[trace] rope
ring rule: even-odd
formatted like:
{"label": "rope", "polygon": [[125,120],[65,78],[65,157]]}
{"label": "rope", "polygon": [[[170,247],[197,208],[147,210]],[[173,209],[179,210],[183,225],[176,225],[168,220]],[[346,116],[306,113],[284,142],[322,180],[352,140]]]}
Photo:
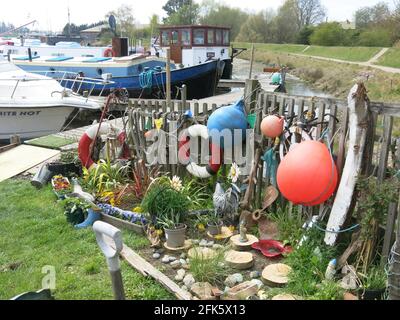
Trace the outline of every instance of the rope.
{"label": "rope", "polygon": [[146,89],[152,88],[153,84],[153,75],[155,71],[153,70],[147,70],[149,71],[145,71],[139,74],[139,83],[141,87],[141,88]]}
{"label": "rope", "polygon": [[341,230],[336,231],[332,230],[328,230],[323,228],[319,226],[315,223],[313,223],[313,226],[318,230],[324,232],[333,233],[338,234],[351,231],[354,229],[355,229],[361,225],[357,224],[356,224],[348,228]]}

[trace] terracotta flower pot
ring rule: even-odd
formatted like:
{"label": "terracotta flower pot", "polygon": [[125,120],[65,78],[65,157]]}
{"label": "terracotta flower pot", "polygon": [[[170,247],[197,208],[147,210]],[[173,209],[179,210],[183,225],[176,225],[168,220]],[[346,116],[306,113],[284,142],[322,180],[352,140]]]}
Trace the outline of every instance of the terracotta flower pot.
{"label": "terracotta flower pot", "polygon": [[174,229],[168,229],[164,228],[166,238],[167,242],[167,246],[171,248],[180,248],[184,246],[186,233],[187,226],[184,224],[180,224]]}
{"label": "terracotta flower pot", "polygon": [[207,231],[208,231],[210,235],[214,236],[220,234],[221,234],[221,229],[223,225],[223,222],[221,221],[219,221],[218,224],[208,223],[207,226]]}

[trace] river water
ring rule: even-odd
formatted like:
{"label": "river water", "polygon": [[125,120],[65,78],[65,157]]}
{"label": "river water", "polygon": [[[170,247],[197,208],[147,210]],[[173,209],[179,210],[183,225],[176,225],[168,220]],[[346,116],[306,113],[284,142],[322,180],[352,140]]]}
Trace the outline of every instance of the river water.
{"label": "river water", "polygon": [[[286,76],[286,87],[287,93],[292,95],[313,96],[323,97],[327,98],[332,97],[320,90],[314,88],[305,82],[298,78],[292,75],[288,74]],[[236,79],[244,80],[248,78],[249,74],[250,65],[250,61],[242,59],[235,58],[233,64],[233,74],[231,78]],[[253,77],[256,78],[257,74],[261,74],[263,72],[263,68],[268,65],[254,61],[253,66]]]}

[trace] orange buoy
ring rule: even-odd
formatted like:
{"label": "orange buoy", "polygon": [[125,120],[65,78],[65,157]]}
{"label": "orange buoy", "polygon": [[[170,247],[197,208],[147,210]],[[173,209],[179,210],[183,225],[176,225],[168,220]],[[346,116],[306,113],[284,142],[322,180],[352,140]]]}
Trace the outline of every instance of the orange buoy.
{"label": "orange buoy", "polygon": [[260,127],[261,131],[264,135],[265,136],[269,138],[275,138],[281,135],[283,131],[284,120],[283,117],[280,117],[276,115],[269,115],[262,120]]}
{"label": "orange buoy", "polygon": [[329,150],[326,145],[320,142],[311,140],[302,142],[292,149],[287,154],[282,160],[277,171],[277,181],[279,189],[285,198],[291,201],[295,204],[300,204],[306,206],[312,206],[320,204],[326,201],[334,192],[336,188],[338,180],[337,169]]}

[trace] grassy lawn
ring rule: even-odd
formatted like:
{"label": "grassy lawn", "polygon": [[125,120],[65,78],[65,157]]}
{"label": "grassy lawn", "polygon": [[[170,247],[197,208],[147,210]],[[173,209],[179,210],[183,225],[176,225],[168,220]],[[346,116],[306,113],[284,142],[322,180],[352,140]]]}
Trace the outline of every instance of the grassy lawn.
{"label": "grassy lawn", "polygon": [[[29,181],[16,179],[0,182],[0,299],[8,299],[26,291],[35,291],[41,289],[42,278],[46,275],[41,273],[43,267],[47,265],[54,266],[56,273],[56,288],[54,292],[55,299],[113,299],[110,279],[105,259],[97,245],[94,234],[91,228],[86,230],[76,230],[66,222],[61,204],[57,203],[54,195],[49,186],[42,190],[37,190],[30,185]],[[168,299],[173,298],[167,291],[151,279],[145,278],[131,268],[125,261],[121,266],[126,295],[128,299]],[[139,248],[147,244],[147,239],[131,233],[124,233],[123,238],[125,243],[133,248]]]}
{"label": "grassy lawn", "polygon": [[398,48],[391,48],[381,57],[380,58],[376,64],[384,66],[399,68],[400,68],[400,49]]}
{"label": "grassy lawn", "polygon": [[[306,45],[288,44],[273,44],[255,43],[255,48],[256,50],[265,51],[280,52],[287,53],[302,53],[303,50],[307,47]],[[239,47],[246,48],[250,49],[252,44],[248,43],[237,42],[232,44],[235,47]]]}
{"label": "grassy lawn", "polygon": [[[285,53],[293,53],[332,58],[351,61],[364,62],[369,60],[381,50],[381,48],[375,47],[333,47],[315,46],[311,46],[305,51],[304,51],[307,47],[306,45],[288,44],[269,44],[255,43],[255,49],[262,52]],[[237,42],[232,45],[235,47],[251,48],[251,43],[241,43]]]}
{"label": "grassy lawn", "polygon": [[375,47],[332,47],[314,46],[310,46],[310,48],[305,51],[304,54],[314,56],[318,56],[337,59],[351,61],[361,62],[365,62],[369,60],[381,50],[381,48]]}

